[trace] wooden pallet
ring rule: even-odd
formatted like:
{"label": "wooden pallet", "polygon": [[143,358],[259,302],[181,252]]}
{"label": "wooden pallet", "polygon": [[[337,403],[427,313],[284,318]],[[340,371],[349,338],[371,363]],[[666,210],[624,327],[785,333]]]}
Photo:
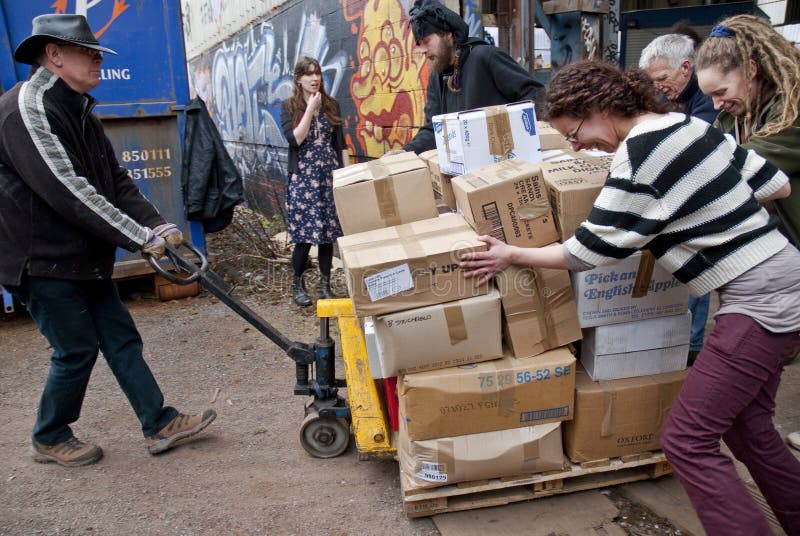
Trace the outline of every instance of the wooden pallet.
{"label": "wooden pallet", "polygon": [[412,518],[500,505],[521,501],[656,478],[673,472],[661,450],[610,459],[597,460],[580,464],[567,463],[568,467],[564,470],[461,483],[426,489],[406,489],[405,479],[401,473],[401,486],[403,493],[403,504],[405,513]]}

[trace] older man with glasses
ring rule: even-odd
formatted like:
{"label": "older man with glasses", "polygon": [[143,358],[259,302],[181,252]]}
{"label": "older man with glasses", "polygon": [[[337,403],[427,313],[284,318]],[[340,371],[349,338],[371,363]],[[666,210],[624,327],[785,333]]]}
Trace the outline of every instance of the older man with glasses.
{"label": "older man with glasses", "polygon": [[117,247],[161,257],[167,244],[180,245],[183,236],[174,224],[167,223],[154,206],[144,198],[116,157],[99,119],[90,113],[96,101],[87,92],[99,85],[103,53],[116,54],[98,43],[83,15],[41,15],[33,20],[33,33],[19,44],[14,53],[15,61],[33,65],[29,80],[16,85],[0,99],[0,283],[23,302],[53,349],[50,370],[44,387],[32,436],[32,454],[34,461],[71,467],[92,464],[104,455],[100,447],[76,438],[69,426],[78,419],[89,379],[100,349],[138,417],[149,453],[158,454],[204,429],[217,416],[212,409],[196,415],[184,415],[164,404],[163,394],[142,355],[142,339],[111,278]]}

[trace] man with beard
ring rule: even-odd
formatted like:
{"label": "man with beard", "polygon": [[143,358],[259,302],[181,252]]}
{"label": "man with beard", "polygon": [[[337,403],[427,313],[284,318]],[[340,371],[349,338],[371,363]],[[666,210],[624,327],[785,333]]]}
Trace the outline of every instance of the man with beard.
{"label": "man with beard", "polygon": [[468,26],[458,14],[447,8],[437,0],[417,0],[410,11],[412,31],[416,42],[429,60],[432,73],[429,78],[425,111],[426,123],[404,149],[418,154],[436,147],[431,118],[436,115],[525,100],[536,100],[543,86],[509,56],[498,48],[487,44],[483,39],[468,37]]}

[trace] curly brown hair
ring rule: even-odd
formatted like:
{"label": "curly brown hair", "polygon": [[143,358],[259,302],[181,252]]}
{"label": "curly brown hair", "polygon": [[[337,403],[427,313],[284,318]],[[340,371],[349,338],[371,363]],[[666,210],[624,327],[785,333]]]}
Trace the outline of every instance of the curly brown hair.
{"label": "curly brown hair", "polygon": [[[293,120],[293,125],[296,127],[301,121],[307,105],[303,96],[302,88],[299,81],[302,76],[308,74],[322,73],[320,65],[317,60],[307,56],[301,56],[295,66],[293,74],[294,82],[294,91],[292,96],[287,101],[287,106]],[[320,84],[320,92],[322,97],[321,110],[326,116],[329,122],[333,125],[338,125],[342,123],[342,118],[336,111],[335,101],[326,92],[324,82]]]}
{"label": "curly brown hair", "polygon": [[[724,75],[735,69],[743,68],[744,79],[747,83],[746,91],[749,97],[746,102],[745,123],[753,124],[761,112],[762,97],[773,92],[782,98],[782,106],[781,116],[776,120],[766,123],[751,134],[765,137],[779,132],[791,126],[800,114],[800,53],[793,44],[781,35],[770,25],[768,20],[758,16],[744,14],[730,17],[720,22],[733,34],[728,37],[708,37],[698,51],[696,61],[696,71],[716,66]],[[744,59],[751,59],[756,65],[756,79],[762,82],[761,90],[751,92],[751,63]],[[749,129],[745,129],[745,136],[750,137]]]}
{"label": "curly brown hair", "polygon": [[559,70],[550,82],[546,95],[544,114],[548,120],[564,116],[569,116],[580,119],[588,118],[593,112],[605,110],[621,117],[633,117],[649,112],[663,113],[667,110],[651,81],[644,72],[638,69],[632,69],[624,73],[614,65],[603,61],[580,61],[567,65]]}

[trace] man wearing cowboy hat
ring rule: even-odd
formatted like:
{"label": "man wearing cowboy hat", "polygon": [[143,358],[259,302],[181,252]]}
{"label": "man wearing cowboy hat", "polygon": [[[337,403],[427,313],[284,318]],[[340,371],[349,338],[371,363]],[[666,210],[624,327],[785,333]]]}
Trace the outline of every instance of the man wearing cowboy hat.
{"label": "man wearing cowboy hat", "polygon": [[418,154],[436,147],[431,118],[436,115],[525,100],[536,101],[543,86],[502,50],[488,44],[481,38],[469,38],[469,28],[460,16],[436,0],[417,0],[409,12],[412,31],[417,44],[423,51],[430,62],[432,72],[429,78],[425,111],[426,123],[404,149]]}
{"label": "man wearing cowboy hat", "polygon": [[32,436],[33,460],[77,467],[97,462],[104,454],[99,447],[75,438],[70,427],[78,418],[92,369],[100,349],[141,423],[149,452],[155,455],[172,447],[176,441],[201,432],[216,416],[212,409],[191,417],[165,405],[161,391],[142,355],[142,340],[111,279],[117,247],[162,256],[165,241],[177,246],[183,238],[176,226],[166,222],[153,205],[144,198],[118,160],[99,120],[90,113],[95,101],[87,92],[98,86],[103,53],[117,54],[97,42],[84,16],[61,14],[34,17],[32,34],[16,47],[14,60],[34,66],[28,81],[17,84],[0,99],[0,283],[21,299],[53,349],[50,371],[43,390]]}

